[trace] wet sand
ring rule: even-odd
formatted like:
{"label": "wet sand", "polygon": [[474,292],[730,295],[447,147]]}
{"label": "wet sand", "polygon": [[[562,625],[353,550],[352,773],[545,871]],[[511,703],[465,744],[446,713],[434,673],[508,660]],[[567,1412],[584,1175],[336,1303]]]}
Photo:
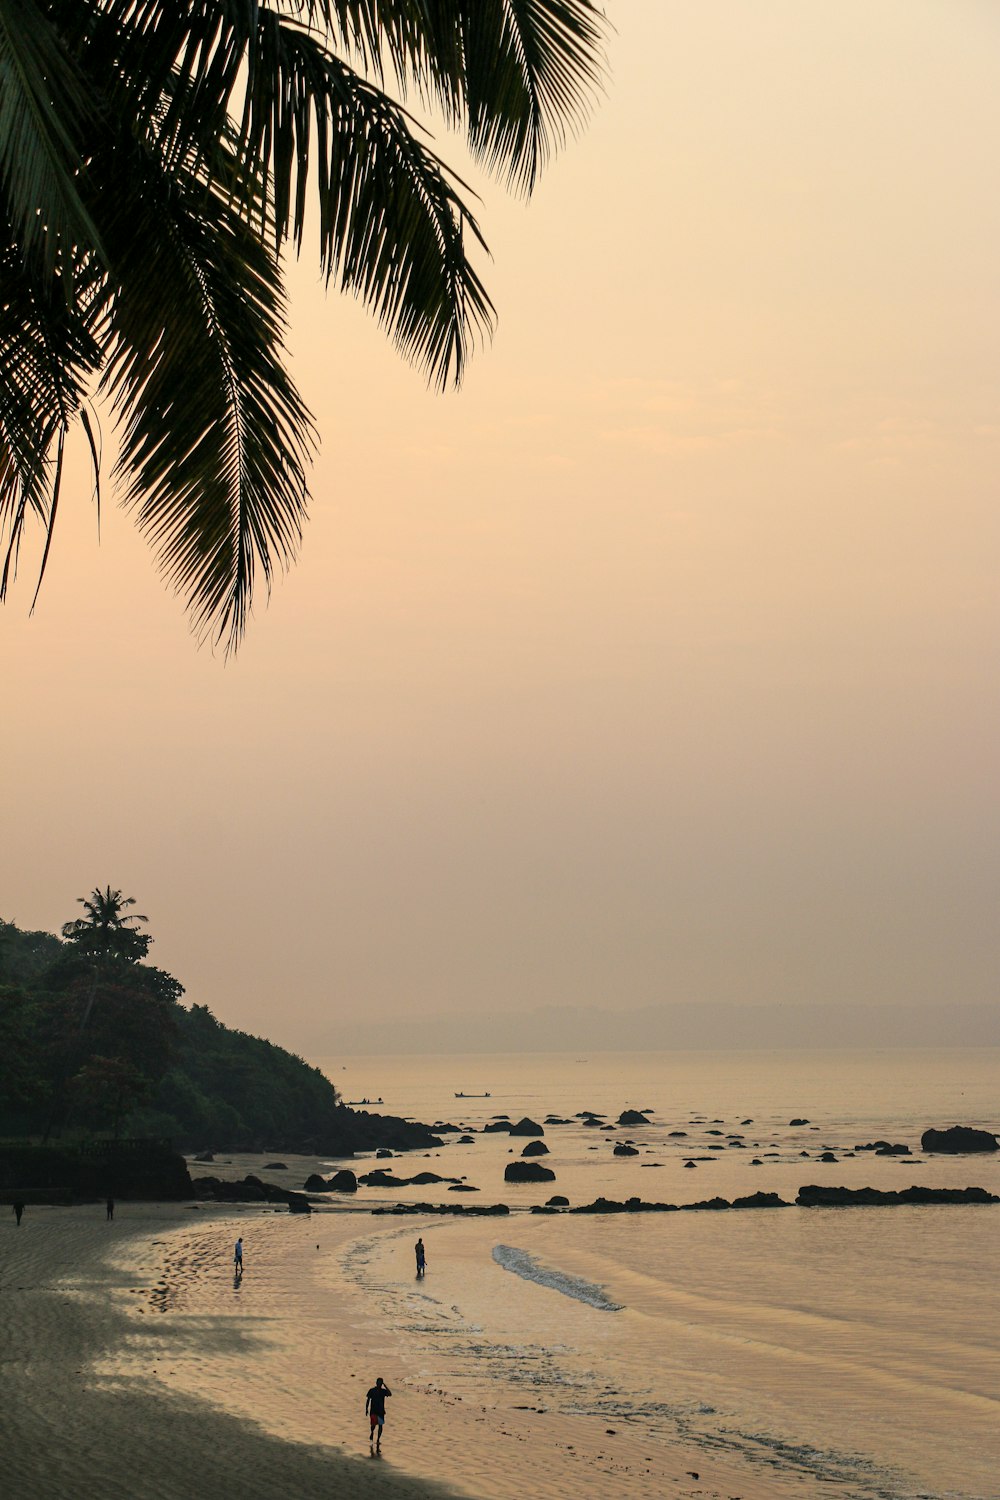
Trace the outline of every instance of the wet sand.
{"label": "wet sand", "polygon": [[[379,1328],[366,1326],[362,1312],[330,1297],[324,1304],[322,1331],[310,1332],[310,1311],[323,1288],[311,1282],[306,1253],[379,1231],[369,1215],[348,1213],[301,1218],[249,1209],[122,1204],[114,1224],[105,1224],[103,1204],[65,1208],[29,1207],[19,1230],[11,1216],[0,1221],[0,1426],[5,1490],[29,1500],[118,1500],[189,1500],[201,1496],[302,1500],[339,1495],[388,1500],[465,1496],[469,1500],[553,1500],[593,1493],[612,1499],[647,1495],[654,1455],[635,1445],[621,1448],[584,1418],[564,1420],[551,1432],[528,1410],[470,1408],[419,1378],[379,1367],[388,1351]],[[656,1494],[668,1500],[766,1500],[803,1491],[680,1445],[655,1453]],[[394,1376],[383,1459],[370,1459],[363,1410],[365,1388],[377,1373]],[[232,1286],[231,1242],[241,1230],[249,1242],[244,1287]],[[312,1364],[296,1358],[295,1341],[312,1340]]]}

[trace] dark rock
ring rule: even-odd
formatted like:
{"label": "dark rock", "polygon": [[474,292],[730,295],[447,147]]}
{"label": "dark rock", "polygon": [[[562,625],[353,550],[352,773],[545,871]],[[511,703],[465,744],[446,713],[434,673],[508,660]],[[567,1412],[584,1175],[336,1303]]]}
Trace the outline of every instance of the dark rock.
{"label": "dark rock", "polygon": [[312,1213],[311,1205],[305,1197],[296,1194],[289,1197],[288,1202],[288,1209],[290,1213]]}
{"label": "dark rock", "polygon": [[696,1163],[693,1161],[686,1161],[683,1166],[688,1169],[692,1169],[696,1168]]}
{"label": "dark rock", "polygon": [[569,1205],[569,1199],[562,1195],[553,1195],[547,1202],[546,1206],[553,1207],[565,1207]]}
{"label": "dark rock", "polygon": [[519,1160],[507,1164],[503,1178],[508,1182],[521,1183],[550,1181],[555,1180],[556,1175],[554,1171],[536,1162]]}
{"label": "dark rock", "polygon": [[523,1149],[521,1153],[522,1157],[528,1157],[539,1156],[549,1154],[549,1149],[542,1140],[531,1140]]}
{"label": "dark rock", "polygon": [[569,1211],[574,1214],[590,1214],[668,1212],[678,1211],[676,1205],[664,1203],[645,1202],[635,1196],[623,1202],[600,1197],[591,1203],[579,1206]]}
{"label": "dark rock", "polygon": [[474,1136],[466,1134],[459,1137],[457,1144],[474,1144]]}
{"label": "dark rock", "polygon": [[727,1142],[728,1148],[746,1149],[742,1140],[737,1139],[733,1139]]}
{"label": "dark rock", "polygon": [[805,1118],[795,1117],[789,1121],[789,1127],[799,1127],[809,1125],[809,1120]]}
{"label": "dark rock", "polygon": [[642,1126],[648,1125],[649,1122],[644,1114],[638,1111],[630,1109],[626,1109],[620,1113],[617,1124],[621,1125]]}
{"label": "dark rock", "polygon": [[730,1203],[719,1196],[709,1200],[705,1200],[689,1204],[680,1205],[683,1210],[691,1210],[695,1211],[706,1210],[722,1210],[730,1208]]}
{"label": "dark rock", "polygon": [[595,1119],[600,1120],[605,1118],[602,1113],[586,1110],[577,1112],[576,1118],[585,1120],[588,1119]]}
{"label": "dark rock", "polygon": [[599,1119],[593,1117],[589,1117],[583,1120],[583,1126],[591,1128],[603,1128]]}
{"label": "dark rock", "polygon": [[682,1138],[687,1137],[688,1132],[683,1130],[676,1130],[669,1132],[669,1137],[674,1138]]}
{"label": "dark rock", "polygon": [[505,1121],[509,1121],[509,1114],[495,1114],[490,1118],[496,1121],[502,1120]]}
{"label": "dark rock", "polygon": [[775,1193],[757,1192],[751,1195],[739,1197],[733,1200],[732,1205],[733,1209],[752,1208],[780,1208],[792,1206]]}
{"label": "dark rock", "polygon": [[715,1136],[720,1136],[724,1133],[720,1130],[712,1128],[709,1128],[705,1133]]}
{"label": "dark rock", "polygon": [[617,1143],[614,1147],[613,1154],[620,1157],[633,1156],[639,1154],[635,1147],[624,1143]]}
{"label": "dark rock", "polygon": [[546,1205],[532,1205],[529,1211],[533,1214],[553,1215],[558,1213],[559,1209]]}
{"label": "dark rock", "polygon": [[929,1128],[921,1135],[921,1147],[926,1152],[950,1154],[960,1154],[998,1151],[998,1143],[996,1135],[992,1132],[965,1126],[955,1126],[950,1128],[940,1129]]}
{"label": "dark rock", "polygon": [[193,1160],[198,1163],[214,1163],[215,1157],[211,1151],[205,1151],[194,1156]]}
{"label": "dark rock", "polygon": [[817,1159],[822,1162],[834,1163],[838,1160],[832,1151],[826,1150]]}
{"label": "dark rock", "polygon": [[392,1158],[394,1154],[390,1149],[384,1148],[376,1150],[376,1159],[385,1159]]}
{"label": "dark rock", "polygon": [[914,1186],[900,1191],[882,1190],[869,1187],[857,1189],[808,1185],[800,1188],[796,1200],[797,1204],[807,1207],[826,1206],[890,1206],[906,1204],[961,1203],[983,1204],[1000,1202],[1000,1198],[982,1188],[970,1187],[959,1189]]}
{"label": "dark rock", "polygon": [[910,1155],[910,1147],[904,1144],[894,1144],[884,1139],[864,1144],[857,1144],[854,1149],[856,1152],[871,1151],[881,1155]]}
{"label": "dark rock", "polygon": [[572,1123],[571,1121],[565,1118],[553,1115],[548,1115],[543,1123],[549,1125],[567,1125]]}
{"label": "dark rock", "polygon": [[459,1179],[446,1177],[431,1171],[423,1171],[410,1177],[399,1177],[384,1169],[373,1169],[371,1172],[361,1175],[359,1180],[363,1185],[379,1187],[401,1187],[445,1183],[456,1183]]}
{"label": "dark rock", "polygon": [[483,1128],[483,1133],[511,1132],[511,1125],[509,1120],[505,1119],[487,1123]]}
{"label": "dark rock", "polygon": [[763,1164],[760,1158],[755,1157],[751,1160],[750,1165],[753,1166],[759,1166]]}
{"label": "dark rock", "polygon": [[332,1191],[345,1192],[356,1192],[358,1187],[358,1180],[354,1172],[349,1169],[341,1169],[334,1173],[331,1178],[327,1180],[327,1188]]}
{"label": "dark rock", "polygon": [[326,1180],[320,1175],[315,1173],[308,1176],[304,1184],[304,1191],[312,1193],[329,1191],[329,1186]]}
{"label": "dark rock", "polygon": [[263,1169],[266,1170],[288,1170],[286,1163],[280,1162],[274,1162],[266,1163]]}
{"label": "dark rock", "polygon": [[461,1183],[454,1183],[448,1187],[447,1191],[451,1192],[462,1193],[479,1192],[478,1188],[472,1185]]}
{"label": "dark rock", "polygon": [[739,1122],[744,1125],[748,1125],[753,1123],[753,1118],[747,1118]]}
{"label": "dark rock", "polygon": [[607,1132],[615,1131],[618,1127],[613,1124],[607,1123],[600,1126],[600,1130]]}

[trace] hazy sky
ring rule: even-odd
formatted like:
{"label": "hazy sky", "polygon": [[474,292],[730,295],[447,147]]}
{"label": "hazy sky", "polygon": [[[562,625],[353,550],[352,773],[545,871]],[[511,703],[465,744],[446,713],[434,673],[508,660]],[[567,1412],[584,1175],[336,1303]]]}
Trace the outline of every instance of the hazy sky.
{"label": "hazy sky", "polygon": [[[490,1014],[540,1005],[638,1006],[664,1000],[989,1001],[998,968],[998,460],[1000,456],[1000,200],[1000,6],[986,0],[611,0],[610,84],[599,112],[524,206],[478,178],[500,328],[458,395],[433,396],[353,302],[322,293],[312,265],[293,271],[295,372],[323,436],[302,560],[257,614],[236,662],[197,648],[126,516],[107,505],[99,546],[86,482],[68,494],[39,607],[28,619],[36,550],[0,620],[6,731],[0,916],[55,931],[93,885],[110,883],[135,896],[157,941],[150,955],[227,1021],[301,1049],[348,1018],[394,1017],[454,1012]],[[445,156],[468,172],[460,145],[442,141]]]}

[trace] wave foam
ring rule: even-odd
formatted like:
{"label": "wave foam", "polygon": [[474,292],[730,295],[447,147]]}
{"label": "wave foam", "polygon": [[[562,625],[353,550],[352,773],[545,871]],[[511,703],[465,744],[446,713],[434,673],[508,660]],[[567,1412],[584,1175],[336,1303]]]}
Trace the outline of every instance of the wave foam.
{"label": "wave foam", "polygon": [[492,1252],[493,1260],[504,1269],[525,1279],[550,1288],[605,1312],[623,1310],[623,1305],[614,1302],[608,1298],[601,1287],[569,1274],[540,1265],[531,1254],[526,1251],[505,1245],[496,1245]]}

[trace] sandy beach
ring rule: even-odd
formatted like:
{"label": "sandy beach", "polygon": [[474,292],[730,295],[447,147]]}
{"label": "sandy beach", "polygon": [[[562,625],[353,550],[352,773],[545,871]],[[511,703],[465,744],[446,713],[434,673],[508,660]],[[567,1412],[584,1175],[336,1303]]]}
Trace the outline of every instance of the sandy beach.
{"label": "sandy beach", "polygon": [[[121,1204],[114,1224],[105,1224],[103,1204],[68,1208],[30,1207],[19,1230],[11,1215],[0,1221],[0,1433],[8,1492],[33,1500],[126,1497],[130,1500],[187,1500],[191,1497],[302,1497],[342,1495],[400,1500],[449,1495],[478,1500],[553,1499],[570,1495],[702,1497],[706,1500],[758,1500],[807,1493],[786,1476],[749,1473],[745,1464],[707,1458],[703,1450],[656,1446],[583,1417],[547,1420],[539,1408],[473,1406],[392,1364],[391,1340],[351,1302],[327,1297],[315,1338],[302,1335],[323,1288],[309,1276],[307,1253],[329,1252],[372,1233],[399,1234],[399,1226],[354,1212],[300,1218],[272,1213],[175,1205]],[[382,1459],[373,1462],[365,1434],[364,1391],[379,1372],[394,1386]],[[249,1244],[244,1285],[234,1290],[230,1264],[232,1239],[241,1231]]]}

